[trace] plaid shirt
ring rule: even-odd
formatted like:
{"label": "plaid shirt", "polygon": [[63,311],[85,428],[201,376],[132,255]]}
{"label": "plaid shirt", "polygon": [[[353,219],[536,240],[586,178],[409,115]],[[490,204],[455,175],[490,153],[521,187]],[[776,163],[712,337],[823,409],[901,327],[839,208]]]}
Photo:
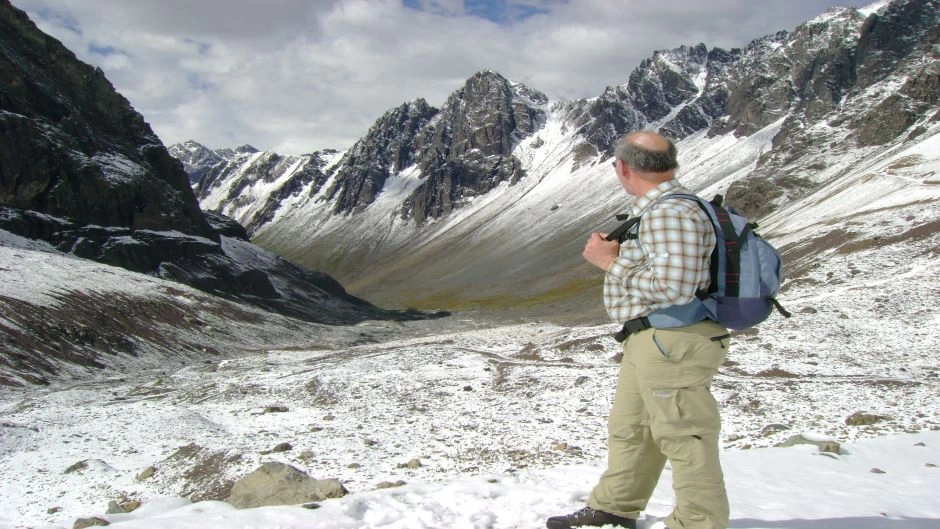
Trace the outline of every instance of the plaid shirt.
{"label": "plaid shirt", "polygon": [[619,323],[649,314],[659,309],[692,302],[696,291],[710,285],[710,258],[717,239],[710,220],[695,202],[682,198],[659,201],[652,210],[647,208],[658,197],[676,192],[690,193],[674,179],[661,184],[636,201],[631,215],[643,217],[639,225],[639,240],[627,240],[620,247],[620,254],[609,268],[604,282],[604,303],[610,318]]}

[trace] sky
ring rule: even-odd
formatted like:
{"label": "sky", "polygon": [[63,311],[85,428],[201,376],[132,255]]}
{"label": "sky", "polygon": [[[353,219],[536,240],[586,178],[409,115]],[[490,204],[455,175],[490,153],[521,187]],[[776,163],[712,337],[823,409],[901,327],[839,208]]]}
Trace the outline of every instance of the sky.
{"label": "sky", "polygon": [[742,47],[752,40],[779,30],[789,30],[834,6],[861,7],[872,3],[867,0],[716,0],[711,2],[612,0],[223,0],[13,0],[42,30],[60,40],[82,60],[102,68],[109,80],[140,112],[167,146],[191,139],[215,149],[246,144],[291,155],[329,148],[348,149],[385,111],[419,97],[438,107],[475,72],[487,69],[546,93],[552,100],[596,97],[608,86],[623,84],[637,65],[656,50],[703,43],[710,47]]}

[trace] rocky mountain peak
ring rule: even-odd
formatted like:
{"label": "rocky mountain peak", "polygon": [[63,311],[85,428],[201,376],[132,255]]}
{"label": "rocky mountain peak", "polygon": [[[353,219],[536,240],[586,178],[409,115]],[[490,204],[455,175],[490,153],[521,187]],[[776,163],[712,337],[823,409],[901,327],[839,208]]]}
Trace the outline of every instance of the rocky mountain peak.
{"label": "rocky mountain peak", "polygon": [[387,111],[337,164],[334,183],[325,196],[333,202],[333,213],[351,212],[371,204],[383,189],[388,179],[411,166],[417,166],[424,181],[402,205],[401,216],[421,223],[428,218],[440,216],[452,210],[457,200],[488,191],[503,181],[515,181],[522,176],[521,165],[511,154],[515,145],[538,129],[544,121],[547,99],[545,95],[522,84],[512,82],[496,72],[484,70],[470,77],[463,86],[448,97],[442,109],[432,107],[423,99],[417,99]]}
{"label": "rocky mountain peak", "polygon": [[227,159],[240,154],[252,154],[260,152],[258,149],[248,144],[245,144],[232,149],[226,148],[217,150],[218,153]]}
{"label": "rocky mountain peak", "polygon": [[182,143],[173,145],[168,148],[168,152],[175,158],[182,162],[184,169],[189,176],[190,182],[194,184],[199,182],[210,168],[227,159],[215,151],[193,140],[189,140]]}

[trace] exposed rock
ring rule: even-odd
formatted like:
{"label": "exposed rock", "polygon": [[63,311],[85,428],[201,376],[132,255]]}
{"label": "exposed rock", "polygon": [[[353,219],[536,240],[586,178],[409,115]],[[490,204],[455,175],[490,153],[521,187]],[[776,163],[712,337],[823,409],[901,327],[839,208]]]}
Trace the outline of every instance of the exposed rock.
{"label": "exposed rock", "polygon": [[305,473],[291,466],[281,463],[267,462],[253,472],[235,482],[227,501],[238,508],[246,508],[275,505],[290,505],[341,497],[348,492],[339,481],[333,479],[317,480],[310,477]]}
{"label": "exposed rock", "polygon": [[428,121],[439,112],[422,99],[417,99],[389,111],[372,126],[363,139],[356,143],[339,164],[334,185],[327,191],[327,195],[335,200],[334,211],[338,213],[352,211],[370,204],[382,190],[389,175],[415,163],[418,149],[417,137]]}
{"label": "exposed rock", "polygon": [[779,444],[776,446],[787,447],[806,444],[818,446],[820,452],[839,454],[842,446],[837,441],[831,440],[818,440],[806,438],[802,434],[793,436]]}
{"label": "exposed rock", "polygon": [[289,451],[293,449],[293,447],[289,442],[284,442],[276,445],[272,449],[260,452],[260,453],[264,455],[274,453],[280,453]]}
{"label": "exposed rock", "polygon": [[889,417],[861,412],[856,412],[845,419],[845,424],[848,426],[864,426],[873,425],[889,419]]}
{"label": "exposed rock", "polygon": [[418,459],[411,459],[406,463],[402,463],[398,464],[398,468],[406,468],[413,469],[420,468],[423,466],[422,462]]}
{"label": "exposed rock", "polygon": [[75,472],[79,472],[90,469],[106,472],[112,472],[116,470],[103,460],[97,459],[88,459],[77,462],[65,469],[64,473],[67,474]]}
{"label": "exposed rock", "polygon": [[73,529],[85,529],[89,527],[100,526],[109,526],[110,522],[102,518],[96,517],[92,517],[88,518],[80,518],[75,521],[73,525]]}
{"label": "exposed rock", "polygon": [[502,182],[516,183],[523,175],[521,162],[512,155],[512,150],[519,141],[535,132],[545,120],[544,106],[549,102],[545,95],[520,84],[514,84],[495,72],[483,71],[471,77],[462,88],[451,95],[440,112],[417,134],[415,142],[418,152],[415,160],[426,180],[401,205],[401,218],[412,218],[419,224],[430,218],[439,218],[456,209],[463,200],[489,192]]}
{"label": "exposed rock", "polygon": [[190,183],[197,183],[201,181],[206,172],[214,166],[227,160],[222,155],[194,141],[190,140],[180,144],[173,145],[168,148],[168,152],[175,158],[181,161],[185,170],[189,176]]}
{"label": "exposed rock", "polygon": [[398,481],[392,482],[386,481],[376,484],[375,489],[384,489],[401,487],[406,485],[407,483],[401,480],[396,480]]}
{"label": "exposed rock", "polygon": [[289,411],[289,407],[282,405],[271,405],[265,407],[263,413],[267,414],[270,413],[284,413]]}
{"label": "exposed rock", "polygon": [[789,430],[790,426],[782,424],[769,424],[761,429],[761,435],[765,437],[784,431]]}
{"label": "exposed rock", "polygon": [[159,463],[161,483],[172,485],[177,494],[193,502],[206,501],[224,501],[229,495],[235,481],[234,474],[241,468],[242,456],[239,452],[232,450],[214,450],[192,443],[182,447]]}
{"label": "exposed rock", "polygon": [[172,230],[217,240],[217,236],[205,221],[180,163],[169,155],[149,126],[124,97],[116,92],[101,70],[81,62],[58,41],[42,33],[22,11],[5,2],[0,8],[0,76],[5,80],[0,98],[0,195],[0,205],[36,211],[72,220],[81,225],[119,226],[136,230]]}
{"label": "exposed rock", "polygon": [[71,473],[88,468],[88,460],[84,460],[71,465],[63,471],[67,474]]}
{"label": "exposed rock", "polygon": [[[225,215],[237,216],[249,235],[253,234],[257,229],[272,218],[283,200],[298,196],[305,191],[310,194],[317,193],[330,176],[323,171],[327,162],[337,151],[327,150],[301,156],[280,155],[276,153],[241,150],[205,170],[205,174],[195,188],[195,193],[203,202],[203,208]],[[264,190],[274,189],[264,196],[255,195],[253,187],[258,182],[265,182]]]}
{"label": "exposed rock", "polygon": [[136,476],[136,481],[143,481],[153,477],[157,470],[155,467],[151,466],[145,469]]}

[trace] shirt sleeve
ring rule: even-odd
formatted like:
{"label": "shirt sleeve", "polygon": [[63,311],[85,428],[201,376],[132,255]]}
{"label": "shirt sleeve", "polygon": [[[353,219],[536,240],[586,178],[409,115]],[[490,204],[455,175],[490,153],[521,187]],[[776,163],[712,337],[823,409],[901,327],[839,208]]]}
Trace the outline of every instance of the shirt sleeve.
{"label": "shirt sleeve", "polygon": [[616,321],[624,321],[648,314],[658,309],[687,303],[693,300],[698,289],[707,284],[711,250],[709,237],[702,220],[686,209],[658,207],[645,213],[640,224],[638,242],[622,245],[620,255],[608,270],[605,282],[605,304],[612,319]]}

